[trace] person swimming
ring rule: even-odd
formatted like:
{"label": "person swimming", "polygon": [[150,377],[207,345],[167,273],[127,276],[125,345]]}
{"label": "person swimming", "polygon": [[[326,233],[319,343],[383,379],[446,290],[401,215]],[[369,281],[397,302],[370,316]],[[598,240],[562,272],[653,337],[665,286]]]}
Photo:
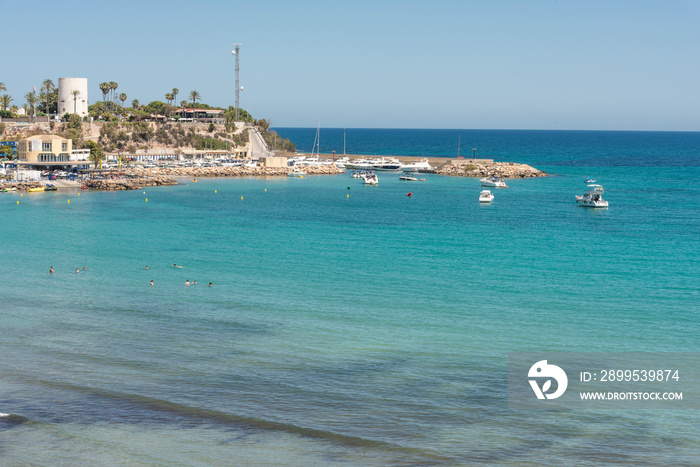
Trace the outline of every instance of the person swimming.
{"label": "person swimming", "polygon": [[178,266],[177,264],[173,264],[173,267],[180,268],[182,268],[182,266]]}
{"label": "person swimming", "polygon": [[211,287],[214,285],[210,282],[208,286]]}
{"label": "person swimming", "polygon": [[54,272],[54,270],[52,266],[50,268],[50,274],[53,274]]}
{"label": "person swimming", "polygon": [[150,286],[154,286],[154,282],[152,279],[150,282]]}
{"label": "person swimming", "polygon": [[189,286],[190,284],[190,282],[188,278],[185,283],[186,286]]}

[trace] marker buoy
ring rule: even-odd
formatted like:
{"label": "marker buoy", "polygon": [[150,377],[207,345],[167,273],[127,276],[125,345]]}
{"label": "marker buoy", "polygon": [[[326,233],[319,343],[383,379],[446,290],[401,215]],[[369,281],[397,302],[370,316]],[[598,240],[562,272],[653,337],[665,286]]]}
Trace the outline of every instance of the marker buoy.
{"label": "marker buoy", "polygon": [[215,189],[215,193],[218,193],[217,189],[216,191]]}
{"label": "marker buoy", "polygon": [[263,190],[266,192],[267,190],[268,189]]}
{"label": "marker buoy", "polygon": [[407,197],[411,197],[412,196],[412,192],[409,192],[407,195]]}
{"label": "marker buoy", "polygon": [[67,201],[68,205],[70,202],[69,198]]}
{"label": "marker buoy", "polygon": [[148,198],[145,198],[145,202],[148,202]]}
{"label": "marker buoy", "polygon": [[243,196],[241,196],[241,200],[243,200]]}
{"label": "marker buoy", "polygon": [[349,194],[345,196],[347,197],[348,198],[349,198]]}
{"label": "marker buoy", "polygon": [[20,204],[18,199],[17,201],[17,205],[19,205]]}

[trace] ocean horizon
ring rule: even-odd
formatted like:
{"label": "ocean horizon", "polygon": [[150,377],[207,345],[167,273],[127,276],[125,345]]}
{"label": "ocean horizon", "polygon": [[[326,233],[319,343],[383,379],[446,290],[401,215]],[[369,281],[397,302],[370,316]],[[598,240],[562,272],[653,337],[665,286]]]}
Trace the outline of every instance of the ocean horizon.
{"label": "ocean horizon", "polygon": [[[700,133],[545,130],[432,130],[320,128],[320,153],[444,157],[471,156],[532,165],[551,176],[508,180],[509,188],[494,190],[494,203],[480,205],[478,179],[425,174],[426,182],[405,183],[395,173],[379,174],[379,186],[365,186],[349,176],[202,178],[172,186],[122,192],[66,190],[49,193],[0,194],[4,281],[0,282],[0,413],[0,461],[5,464],[212,465],[494,465],[625,463],[637,465],[695,464],[700,456],[700,431],[695,410],[586,410],[528,411],[508,407],[508,354],[515,352],[654,352],[665,354],[700,352],[700,186]],[[584,193],[588,176],[604,187],[608,209],[578,208],[574,197]],[[309,154],[317,128],[272,128]]]}

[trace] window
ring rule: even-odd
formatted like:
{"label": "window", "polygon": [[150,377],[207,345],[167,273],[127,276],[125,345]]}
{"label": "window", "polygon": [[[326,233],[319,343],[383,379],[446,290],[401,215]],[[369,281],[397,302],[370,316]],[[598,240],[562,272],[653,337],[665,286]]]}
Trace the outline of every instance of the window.
{"label": "window", "polygon": [[63,142],[62,145],[62,149],[63,151],[67,151],[67,142]]}
{"label": "window", "polygon": [[42,150],[45,151],[52,151],[52,143],[50,142],[44,142],[42,145]]}

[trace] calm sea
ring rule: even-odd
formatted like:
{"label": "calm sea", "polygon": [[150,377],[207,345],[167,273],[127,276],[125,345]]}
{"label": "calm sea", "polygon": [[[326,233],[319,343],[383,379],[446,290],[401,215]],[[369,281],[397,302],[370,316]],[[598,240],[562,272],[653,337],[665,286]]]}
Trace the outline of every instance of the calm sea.
{"label": "calm sea", "polygon": [[[380,185],[367,188],[348,176],[182,180],[179,186],[124,192],[77,192],[0,194],[2,261],[0,295],[0,411],[11,415],[0,417],[0,463],[7,465],[284,465],[571,464],[624,462],[635,465],[694,464],[700,456],[698,411],[513,411],[507,404],[508,351],[700,351],[700,133],[321,129],[321,152],[332,152],[354,154],[441,156],[469,155],[530,164],[551,173],[551,177],[509,181],[510,188],[496,191],[493,204],[480,207],[478,180],[427,175],[425,182],[406,185],[396,174],[380,174]],[[576,207],[574,196],[583,193],[588,175],[603,185],[610,207],[601,211]],[[310,152],[316,129],[278,128],[302,152]]]}

